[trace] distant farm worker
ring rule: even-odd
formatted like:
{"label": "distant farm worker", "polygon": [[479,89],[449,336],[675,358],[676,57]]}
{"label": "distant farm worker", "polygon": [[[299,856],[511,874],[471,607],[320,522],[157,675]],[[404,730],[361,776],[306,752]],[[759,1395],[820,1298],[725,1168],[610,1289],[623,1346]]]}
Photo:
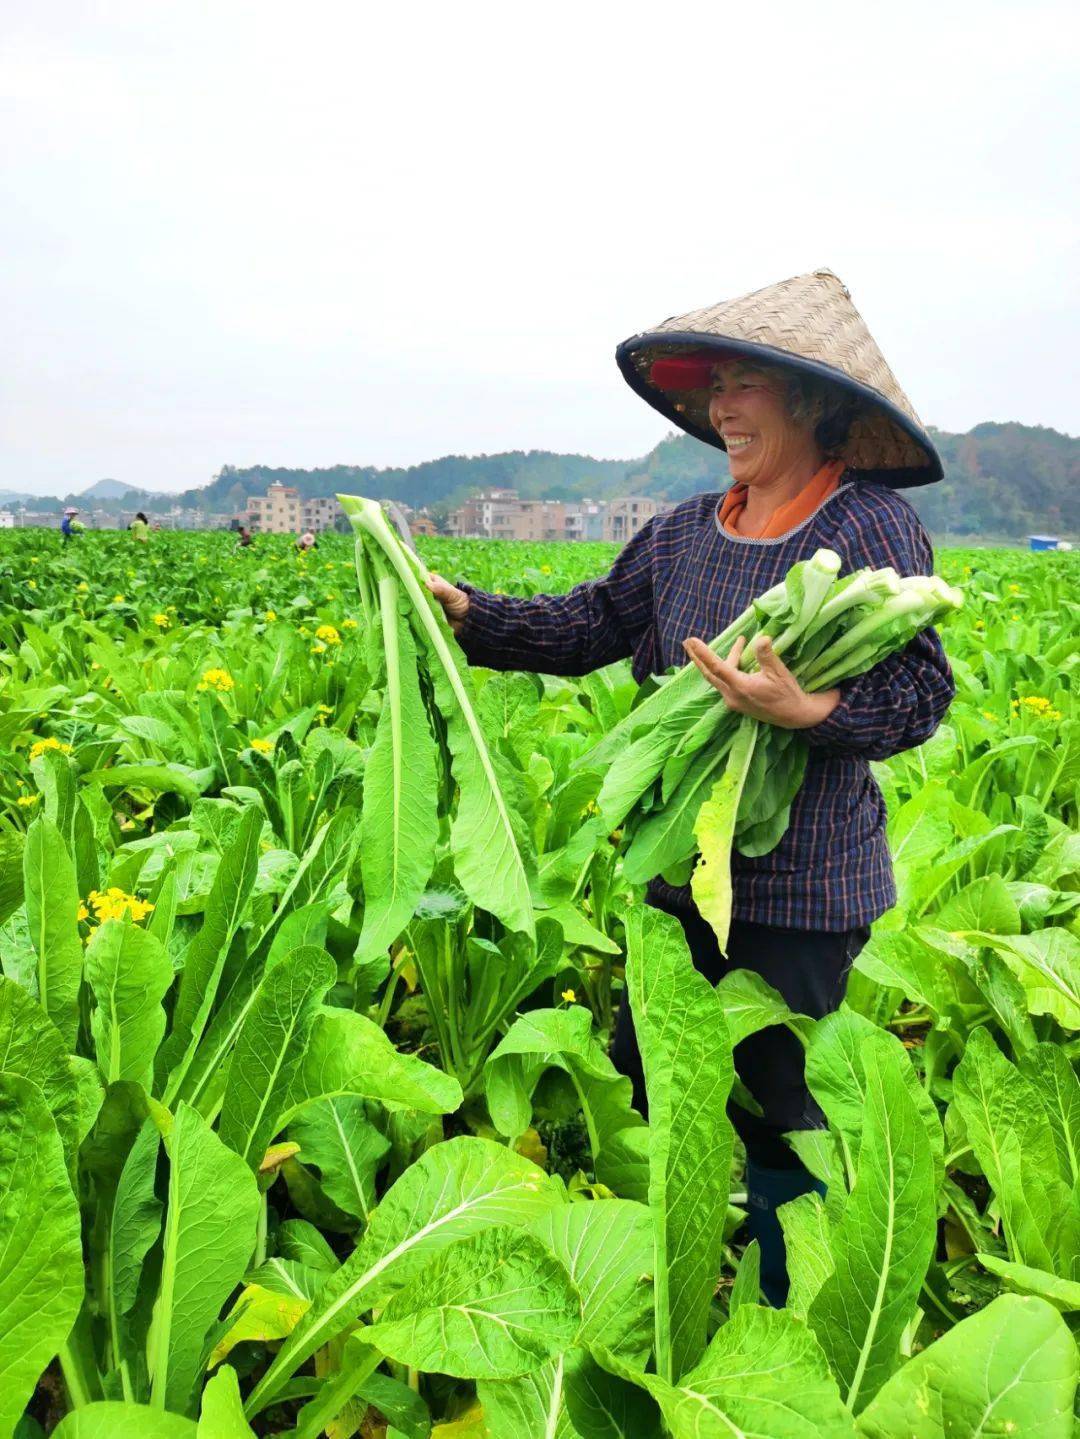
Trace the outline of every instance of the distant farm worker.
{"label": "distant farm worker", "polygon": [[252,545],[253,541],[253,537],[250,529],[245,526],[240,526],[238,536],[238,547],[248,547]]}
{"label": "distant farm worker", "polygon": [[63,512],[60,528],[64,541],[69,541],[77,534],[84,530],[86,526],[77,518],[79,511],[74,507],[66,507]]}
{"label": "distant farm worker", "polygon": [[[727,453],[732,484],[722,493],[701,493],[642,523],[603,578],[579,585],[566,595],[513,598],[429,580],[470,662],[494,669],[580,675],[628,656],[637,681],[692,659],[728,707],[800,733],[810,750],[804,783],[791,808],[789,829],[774,850],[758,857],[733,856],[734,904],[727,959],[692,901],[690,886],[653,880],[646,901],[680,920],[696,967],[715,984],[732,968],[750,969],[779,991],[793,1011],[818,1018],[839,1007],[854,958],[870,936],[869,925],[895,903],[896,892],[885,835],[885,806],[869,764],[918,745],[934,733],[955,692],[948,661],[932,628],[863,675],[826,692],[806,693],[766,642],[751,673],[738,668],[742,640],[723,658],[705,645],[794,565],[824,547],[840,555],[844,571],[891,566],[904,576],[932,573],[932,547],[915,511],[897,491],[942,479],[941,460],[839,278],[822,270],[672,319],[619,345],[616,360],[629,385],[670,422]],[[746,1148],[750,1235],[761,1243],[761,1286],[772,1303],[782,1303],[788,1288],[778,1206],[817,1186],[784,1138],[785,1132],[823,1126],[824,1118],[805,1085],[802,1046],[787,1029],[772,1026],[735,1047],[736,1069],[763,1112],[759,1117],[733,1104],[732,1118]],[[646,1104],[641,1060],[627,1004],[618,1013],[612,1059],[633,1082],[636,1107]]]}
{"label": "distant farm worker", "polygon": [[309,530],[300,535],[296,542],[297,551],[304,552],[317,547],[317,542],[315,534]]}
{"label": "distant farm worker", "polygon": [[137,512],[128,528],[134,539],[142,543],[148,543],[148,537],[150,528],[148,518],[144,512]]}

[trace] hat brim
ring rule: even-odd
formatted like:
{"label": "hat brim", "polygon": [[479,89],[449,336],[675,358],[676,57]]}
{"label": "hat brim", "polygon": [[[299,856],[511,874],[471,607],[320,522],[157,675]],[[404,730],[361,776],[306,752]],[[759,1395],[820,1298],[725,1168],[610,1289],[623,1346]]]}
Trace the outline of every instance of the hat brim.
{"label": "hat brim", "polygon": [[706,391],[699,388],[681,391],[658,386],[649,378],[653,363],[689,350],[699,353],[715,352],[718,360],[736,357],[787,367],[822,379],[860,400],[862,409],[897,433],[898,448],[909,462],[894,464],[849,461],[856,479],[897,488],[913,488],[943,479],[943,464],[934,446],[923,428],[873,387],[865,385],[833,366],[764,344],[719,335],[715,337],[693,331],[653,331],[632,336],[617,346],[616,359],[621,372],[632,389],[669,421],[701,441],[727,452],[722,438],[708,422]]}

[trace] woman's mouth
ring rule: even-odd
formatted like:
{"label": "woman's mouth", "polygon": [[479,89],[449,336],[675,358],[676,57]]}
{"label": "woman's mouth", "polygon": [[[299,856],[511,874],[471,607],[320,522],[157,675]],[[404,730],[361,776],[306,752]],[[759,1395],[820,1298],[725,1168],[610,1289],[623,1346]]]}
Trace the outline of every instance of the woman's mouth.
{"label": "woman's mouth", "polygon": [[753,441],[754,437],[746,435],[733,435],[729,434],[724,437],[725,441],[725,445],[729,454],[739,453],[746,449]]}

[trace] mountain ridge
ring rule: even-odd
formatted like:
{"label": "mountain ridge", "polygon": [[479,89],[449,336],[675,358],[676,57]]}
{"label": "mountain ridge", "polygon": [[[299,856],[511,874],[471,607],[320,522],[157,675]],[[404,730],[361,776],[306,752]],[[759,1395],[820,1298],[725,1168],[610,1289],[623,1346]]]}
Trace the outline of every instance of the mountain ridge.
{"label": "mountain ridge", "polygon": [[[46,508],[94,500],[107,509],[163,512],[175,506],[218,513],[241,512],[251,494],[261,494],[274,481],[296,487],[304,499],[351,492],[428,508],[440,519],[479,487],[515,488],[523,498],[564,500],[603,499],[634,493],[673,503],[705,490],[726,488],[730,478],[725,453],[683,434],[671,431],[644,456],[623,461],[532,449],[476,455],[447,455],[411,466],[386,467],[351,465],[311,468],[224,465],[208,484],[177,493],[156,492],[115,480],[101,480],[65,500],[0,491],[0,505],[26,504]],[[1046,426],[1031,426],[1009,421],[983,421],[961,434],[928,427],[942,457],[946,478],[936,485],[904,491],[933,534],[1005,535],[1045,530],[1075,535],[1080,533],[1080,439]]]}
{"label": "mountain ridge", "polygon": [[[209,485],[174,498],[180,505],[241,509],[250,494],[261,493],[275,481],[296,487],[304,498],[349,491],[446,513],[476,488],[498,486],[517,489],[523,498],[575,500],[637,493],[673,503],[705,490],[726,488],[731,479],[724,452],[686,435],[672,431],[642,458],[621,461],[534,450],[475,456],[446,456],[409,467],[339,466],[310,470],[253,466],[241,469],[226,464]],[[1048,427],[984,420],[964,434],[929,428],[942,457],[946,478],[935,485],[904,491],[930,530],[939,533],[1002,534],[1028,527],[1080,532],[1080,439]]]}

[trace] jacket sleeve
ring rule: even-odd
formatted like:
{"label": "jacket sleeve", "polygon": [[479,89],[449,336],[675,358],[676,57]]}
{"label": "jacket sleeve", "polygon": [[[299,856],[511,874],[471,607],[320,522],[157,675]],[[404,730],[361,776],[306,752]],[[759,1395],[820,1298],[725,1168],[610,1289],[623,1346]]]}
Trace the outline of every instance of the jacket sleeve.
{"label": "jacket sleeve", "polygon": [[633,654],[653,622],[652,548],[654,520],[649,520],[618,555],[608,576],[580,584],[565,595],[541,595],[528,599],[490,594],[466,584],[461,586],[470,596],[469,612],[456,638],[471,664],[499,670],[527,670],[565,676],[581,675]]}
{"label": "jacket sleeve", "polygon": [[[935,732],[956,692],[950,667],[937,632],[931,627],[914,638],[902,651],[883,660],[866,673],[839,685],[841,699],[826,721],[800,732],[813,748],[831,755],[858,755],[869,760],[883,760],[922,743]],[[893,566],[901,576],[933,573],[933,556],[930,541],[914,513],[907,508],[875,518],[850,555],[853,566]]]}

